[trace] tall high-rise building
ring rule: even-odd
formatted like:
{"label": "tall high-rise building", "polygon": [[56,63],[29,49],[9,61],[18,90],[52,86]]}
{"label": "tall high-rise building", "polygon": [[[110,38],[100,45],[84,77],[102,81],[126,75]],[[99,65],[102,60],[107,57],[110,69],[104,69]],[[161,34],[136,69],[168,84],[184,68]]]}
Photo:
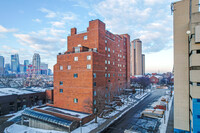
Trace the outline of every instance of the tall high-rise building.
{"label": "tall high-rise building", "polygon": [[[113,97],[123,92],[123,89],[128,88],[130,84],[130,36],[127,34],[118,35],[110,32],[105,29],[105,23],[97,19],[89,22],[89,27],[87,28],[87,32],[78,34],[76,28],[71,28],[71,34],[68,38],[68,50],[63,54],[59,54],[57,57],[57,63],[54,67],[54,106],[67,109],[72,110],[89,113],[95,112],[97,107],[96,105],[100,100],[97,96],[102,96],[103,100],[102,104],[107,103],[112,101]],[[90,101],[91,105],[93,105],[93,110],[87,110],[88,102],[86,101]]]}
{"label": "tall high-rise building", "polygon": [[22,64],[20,64],[20,73],[23,74],[24,74],[24,65]]}
{"label": "tall high-rise building", "polygon": [[173,7],[172,7],[174,15],[174,133],[200,133],[200,19],[199,4],[199,0],[182,0],[177,2],[173,3]]}
{"label": "tall high-rise building", "polygon": [[41,63],[40,66],[41,70],[41,74],[48,75],[48,64],[45,63]]}
{"label": "tall high-rise building", "polygon": [[142,55],[142,41],[140,39],[136,39],[132,41],[131,44],[131,63],[130,61],[131,65],[131,74],[132,76],[137,75],[143,75],[145,71],[145,57],[146,56]]}
{"label": "tall high-rise building", "polygon": [[29,62],[29,60],[24,60],[24,72],[27,73]]}
{"label": "tall high-rise building", "polygon": [[145,75],[145,54],[142,54],[142,75]]}
{"label": "tall high-rise building", "polygon": [[4,73],[4,57],[2,56],[0,56],[0,75],[3,75]]}
{"label": "tall high-rise building", "polygon": [[17,73],[21,70],[18,69],[20,69],[19,62],[19,58],[18,54],[14,54],[16,55],[11,55],[11,70],[13,73]]}
{"label": "tall high-rise building", "polygon": [[41,62],[40,55],[37,53],[36,52],[33,56],[32,64],[33,70],[33,74],[40,74],[41,73],[40,66]]}
{"label": "tall high-rise building", "polygon": [[10,63],[6,63],[8,64],[5,64],[5,71],[10,71],[11,70]]}

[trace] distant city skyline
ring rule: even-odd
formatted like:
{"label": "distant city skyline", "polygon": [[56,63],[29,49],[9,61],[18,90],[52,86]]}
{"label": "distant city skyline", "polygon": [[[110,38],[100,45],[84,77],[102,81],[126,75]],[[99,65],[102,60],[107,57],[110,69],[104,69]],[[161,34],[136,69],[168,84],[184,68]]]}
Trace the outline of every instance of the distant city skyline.
{"label": "distant city skyline", "polygon": [[44,62],[48,63],[50,68],[52,69],[56,62],[56,57],[58,53],[67,51],[67,37],[70,32],[70,28],[77,27],[78,31],[84,31],[88,24],[87,22],[93,19],[99,19],[105,22],[107,26],[106,28],[112,32],[117,34],[126,33],[130,34],[132,40],[139,37],[143,43],[143,50],[145,55],[146,73],[151,72],[163,72],[172,71],[173,67],[173,53],[172,42],[173,38],[172,33],[172,17],[170,7],[171,2],[176,0],[169,1],[159,0],[161,1],[151,0],[122,0],[124,1],[116,0],[117,1],[109,0],[96,0],[94,1],[90,0],[86,2],[82,0],[73,1],[71,0],[64,1],[64,0],[53,1],[49,2],[48,0],[40,1],[27,1],[24,0],[20,1],[12,1],[12,3],[7,1],[2,1],[0,7],[0,17],[2,18],[0,24],[0,54],[5,57],[5,64],[10,62],[10,55],[19,53],[20,63],[27,59],[30,59],[34,53],[39,53]]}

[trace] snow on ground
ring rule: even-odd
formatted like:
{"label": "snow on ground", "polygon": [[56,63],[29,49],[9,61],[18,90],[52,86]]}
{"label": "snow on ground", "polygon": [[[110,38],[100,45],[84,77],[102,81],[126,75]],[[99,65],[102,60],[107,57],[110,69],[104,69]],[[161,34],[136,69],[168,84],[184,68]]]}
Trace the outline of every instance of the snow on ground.
{"label": "snow on ground", "polygon": [[[13,116],[6,121],[10,121],[22,115],[22,112],[25,110],[22,110],[18,111],[18,112],[5,115],[6,116]],[[34,106],[32,107],[30,108],[32,109],[36,107],[37,107],[39,106]]]}
{"label": "snow on ground", "polygon": [[49,130],[46,130],[35,128],[28,127],[23,125],[14,124],[8,127],[3,131],[6,133],[64,133],[60,131]]}
{"label": "snow on ground", "polygon": [[135,96],[135,98],[140,99],[145,95],[148,94],[146,92],[140,95],[141,94],[139,94]]}
{"label": "snow on ground", "polygon": [[[116,111],[111,112],[108,116],[109,117],[111,117],[115,115],[126,108],[129,107],[128,109],[123,112],[116,118],[107,125],[108,126],[118,119],[119,118],[133,107],[135,106],[146,97],[147,97],[149,93],[145,93],[141,95],[139,94],[138,93],[135,97],[140,100],[135,101],[133,96],[131,99],[129,96],[128,100],[125,100],[125,96],[123,100],[126,103],[122,105],[124,106],[118,106],[116,107]],[[51,130],[47,130],[35,128],[33,128],[21,125],[15,124],[14,124],[9,127],[5,129],[5,132],[14,133],[25,133],[23,132],[30,133],[62,133],[62,132]],[[105,122],[108,119],[99,118],[97,119],[98,123],[94,123],[95,119],[94,119],[88,123],[87,123],[81,127],[78,128],[71,132],[74,133],[78,133],[82,132],[83,133],[87,133],[96,128]],[[11,120],[19,116],[20,116],[23,111],[18,111],[18,112],[13,114],[15,115],[8,120]],[[9,115],[11,115],[10,113]],[[130,106],[131,105],[133,106]]]}
{"label": "snow on ground", "polygon": [[100,118],[98,118],[97,121],[99,123],[95,123],[93,119],[91,122],[90,122],[86,124],[81,127],[78,128],[71,132],[74,133],[82,133],[80,132],[85,133],[87,133],[96,128],[100,125],[106,121],[106,119]]}
{"label": "snow on ground", "polygon": [[174,96],[172,96],[170,100],[169,105],[168,111],[165,112],[165,122],[164,119],[161,119],[161,124],[159,128],[160,132],[161,133],[166,133],[166,131],[168,123],[170,113],[172,105],[172,103]]}

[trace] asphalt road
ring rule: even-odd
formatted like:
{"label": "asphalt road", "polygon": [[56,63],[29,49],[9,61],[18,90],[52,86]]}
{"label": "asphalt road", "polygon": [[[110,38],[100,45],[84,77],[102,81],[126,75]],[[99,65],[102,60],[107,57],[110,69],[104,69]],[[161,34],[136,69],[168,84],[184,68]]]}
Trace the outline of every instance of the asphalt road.
{"label": "asphalt road", "polygon": [[126,129],[129,129],[134,125],[136,124],[137,120],[140,116],[140,113],[145,109],[151,106],[152,103],[156,101],[162,96],[166,94],[166,89],[158,89],[160,90],[156,90],[153,92],[147,97],[137,105],[128,111],[123,117],[119,119],[108,127],[107,129],[102,132],[103,133],[124,133],[125,128]]}

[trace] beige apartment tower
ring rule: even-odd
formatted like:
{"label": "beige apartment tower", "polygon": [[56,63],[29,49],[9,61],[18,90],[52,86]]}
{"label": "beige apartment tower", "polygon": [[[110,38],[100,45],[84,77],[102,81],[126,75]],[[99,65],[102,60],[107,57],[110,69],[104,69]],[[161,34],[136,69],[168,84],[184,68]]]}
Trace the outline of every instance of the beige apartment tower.
{"label": "beige apartment tower", "polygon": [[142,54],[142,41],[140,39],[136,39],[132,41],[131,44],[131,76],[138,75],[144,75],[145,71],[145,56],[146,55]]}
{"label": "beige apartment tower", "polygon": [[173,3],[172,7],[174,20],[174,93],[175,91],[174,100],[174,133],[200,133],[200,21],[199,4],[199,0],[182,0],[177,2]]}

